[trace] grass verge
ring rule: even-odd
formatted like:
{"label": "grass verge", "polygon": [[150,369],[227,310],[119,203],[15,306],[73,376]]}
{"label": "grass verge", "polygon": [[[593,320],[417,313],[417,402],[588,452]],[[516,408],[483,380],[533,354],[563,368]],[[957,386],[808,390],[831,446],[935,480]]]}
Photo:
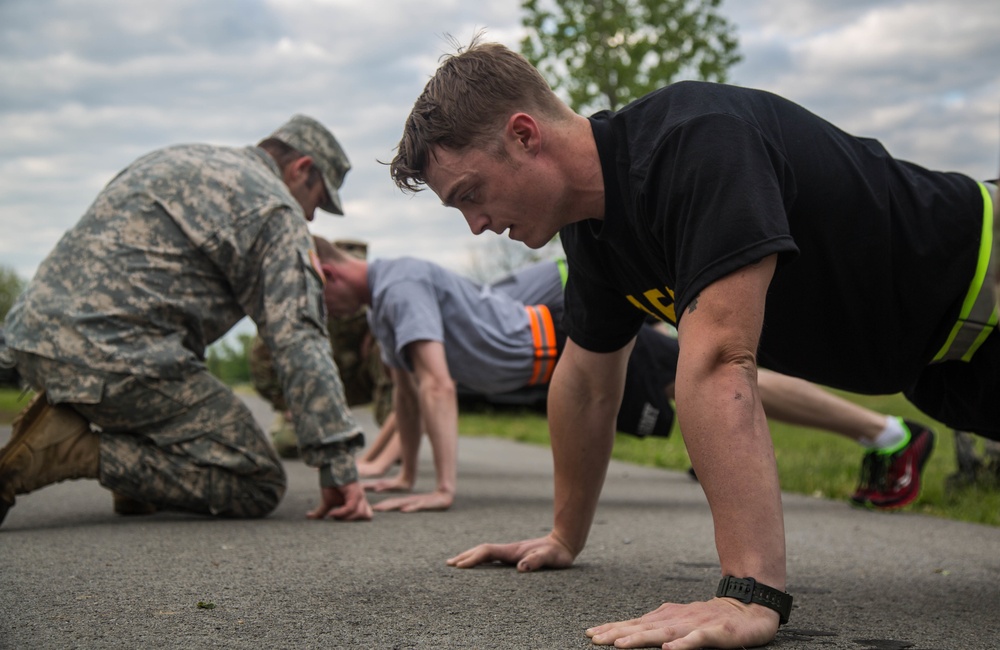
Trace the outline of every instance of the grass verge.
{"label": "grass verge", "polygon": [[16,389],[0,388],[0,423],[9,424],[20,410],[26,406],[32,393],[27,393],[22,396],[22,391]]}
{"label": "grass verge", "polygon": [[[863,449],[855,443],[835,434],[770,421],[782,490],[789,492],[845,501],[856,487],[863,453]],[[951,430],[923,415],[901,396],[863,396],[838,392],[843,397],[879,412],[901,416],[931,426],[937,435],[935,449],[924,470],[921,497],[906,510],[962,521],[1000,526],[1000,489],[993,487],[972,487],[951,491],[945,490],[945,478],[956,469],[953,435]],[[459,428],[463,435],[490,435],[547,446],[549,441],[545,416],[535,412],[500,409],[465,409],[460,417]],[[617,435],[613,455],[614,459],[643,465],[685,471],[691,466],[676,423],[670,437],[641,439],[621,434]]]}

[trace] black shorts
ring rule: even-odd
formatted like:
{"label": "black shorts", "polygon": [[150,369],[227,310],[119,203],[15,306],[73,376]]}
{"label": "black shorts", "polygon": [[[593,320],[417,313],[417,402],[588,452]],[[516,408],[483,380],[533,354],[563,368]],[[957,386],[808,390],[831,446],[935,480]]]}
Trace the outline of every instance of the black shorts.
{"label": "black shorts", "polygon": [[665,392],[666,387],[675,381],[679,350],[677,340],[646,324],[639,331],[634,348],[628,362],[623,401],[617,417],[617,431],[641,437],[651,436],[668,437],[674,422],[674,412],[672,404]]}
{"label": "black shorts", "polygon": [[969,362],[951,361],[930,365],[923,370],[915,384],[903,393],[914,405],[931,417],[957,430],[972,432],[994,440],[1000,440],[1000,332],[994,331],[987,338]]}

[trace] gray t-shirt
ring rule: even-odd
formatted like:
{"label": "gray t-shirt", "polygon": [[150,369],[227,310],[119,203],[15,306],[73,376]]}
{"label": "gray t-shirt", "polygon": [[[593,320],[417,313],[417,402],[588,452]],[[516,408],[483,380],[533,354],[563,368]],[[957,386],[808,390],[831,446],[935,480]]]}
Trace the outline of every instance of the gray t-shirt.
{"label": "gray t-shirt", "polygon": [[557,329],[562,329],[561,321],[564,311],[564,302],[563,295],[564,281],[562,275],[566,268],[564,260],[535,263],[517,270],[511,274],[489,285],[488,290],[501,292],[526,305],[545,305],[549,309]]}
{"label": "gray t-shirt", "polygon": [[384,360],[390,367],[413,370],[404,348],[410,343],[423,340],[439,341],[444,345],[449,371],[456,382],[473,390],[489,394],[510,391],[525,386],[531,379],[534,356],[533,340],[527,313],[523,305],[505,293],[486,290],[466,278],[430,262],[413,258],[400,258],[392,260],[375,260],[369,264],[368,279],[372,294],[372,304],[368,316],[372,331],[380,343]]}

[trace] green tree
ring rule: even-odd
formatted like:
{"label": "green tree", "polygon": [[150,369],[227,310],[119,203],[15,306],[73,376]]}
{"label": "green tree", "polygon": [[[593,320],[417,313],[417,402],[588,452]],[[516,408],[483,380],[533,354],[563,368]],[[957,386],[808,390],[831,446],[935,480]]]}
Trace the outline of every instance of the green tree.
{"label": "green tree", "polygon": [[583,114],[606,108],[614,110],[672,81],[685,78],[719,82],[727,81],[727,70],[742,59],[737,51],[738,41],[730,22],[717,11],[723,0],[522,0],[522,9],[526,12],[521,22],[528,32],[521,44],[521,52],[546,78],[554,89],[563,91],[573,109]]}
{"label": "green tree", "polygon": [[19,295],[23,292],[26,287],[26,281],[19,276],[13,269],[4,266],[0,266],[0,324],[4,321],[8,312]]}

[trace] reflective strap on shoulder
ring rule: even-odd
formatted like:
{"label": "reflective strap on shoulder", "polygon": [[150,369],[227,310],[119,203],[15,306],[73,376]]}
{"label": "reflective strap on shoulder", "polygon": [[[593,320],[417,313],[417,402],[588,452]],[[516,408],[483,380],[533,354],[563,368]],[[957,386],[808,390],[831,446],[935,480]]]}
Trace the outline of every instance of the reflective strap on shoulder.
{"label": "reflective strap on shoulder", "polygon": [[525,306],[528,314],[532,332],[534,349],[533,372],[528,385],[548,384],[551,379],[555,366],[558,354],[558,350],[554,322],[547,306],[543,305]]}
{"label": "reflective strap on shoulder", "polygon": [[994,284],[986,280],[996,276],[1000,262],[992,252],[994,208],[990,187],[983,183],[979,183],[984,204],[982,228],[977,266],[958,318],[947,340],[932,360],[932,363],[953,360],[969,361],[986,338],[996,327],[998,320],[996,305]]}

